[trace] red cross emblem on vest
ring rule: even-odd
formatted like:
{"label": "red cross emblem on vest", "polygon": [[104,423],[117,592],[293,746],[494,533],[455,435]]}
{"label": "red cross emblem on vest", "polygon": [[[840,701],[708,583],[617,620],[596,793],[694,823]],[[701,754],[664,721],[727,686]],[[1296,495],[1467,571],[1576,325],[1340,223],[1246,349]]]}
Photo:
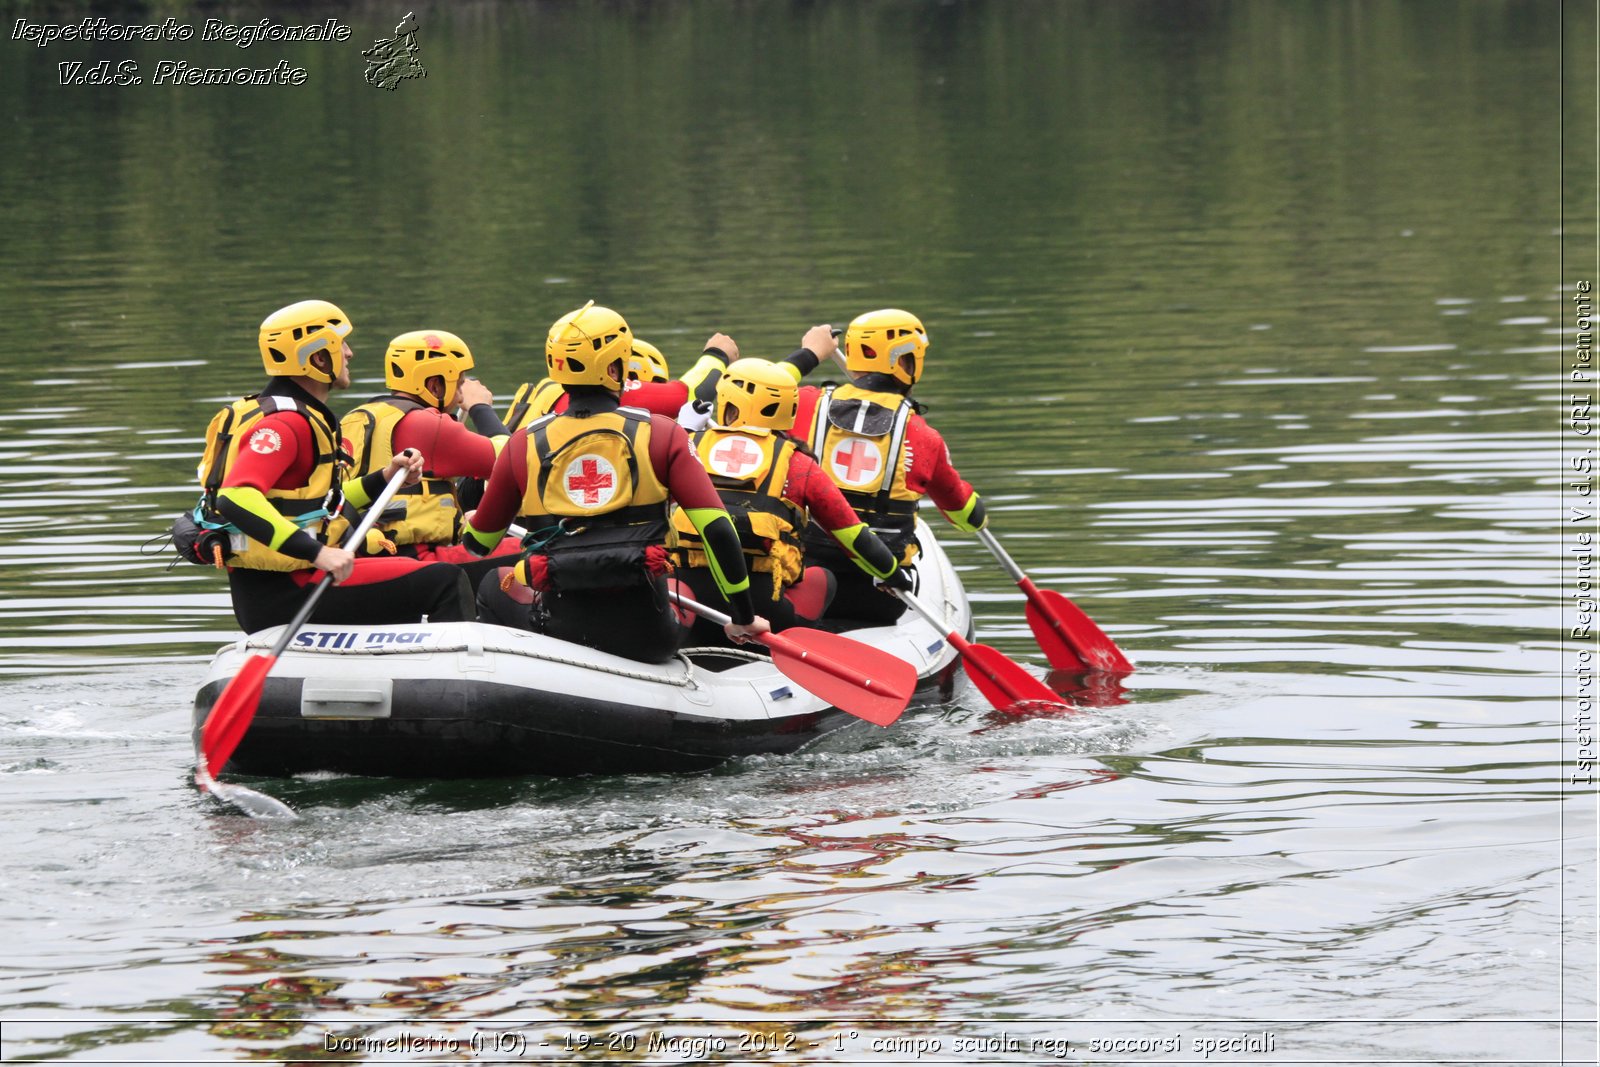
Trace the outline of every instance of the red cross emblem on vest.
{"label": "red cross emblem on vest", "polygon": [[753,467],[761,461],[762,453],[746,437],[735,436],[728,439],[712,450],[711,454],[712,464],[715,473],[735,477],[741,476],[746,467]]}
{"label": "red cross emblem on vest", "polygon": [[855,438],[834,450],[830,458],[833,470],[846,485],[858,485],[866,483],[881,466],[881,456],[875,444],[861,438]]}
{"label": "red cross emblem on vest", "polygon": [[568,465],[564,477],[564,483],[568,496],[576,503],[587,506],[600,506],[609,502],[616,492],[615,470],[609,462],[601,457],[589,455],[580,457]]}

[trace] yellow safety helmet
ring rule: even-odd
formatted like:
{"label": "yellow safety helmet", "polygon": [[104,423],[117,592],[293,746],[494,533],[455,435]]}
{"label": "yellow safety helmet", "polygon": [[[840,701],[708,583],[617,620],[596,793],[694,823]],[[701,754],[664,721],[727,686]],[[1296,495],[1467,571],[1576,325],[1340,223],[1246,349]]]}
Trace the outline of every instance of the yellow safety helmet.
{"label": "yellow safety helmet", "polygon": [[596,306],[592,300],[582,307],[561,317],[550,327],[545,346],[548,377],[563,385],[601,385],[618,392],[621,388],[621,367],[615,377],[609,372],[613,364],[626,361],[632,349],[632,335],[626,322],[618,313],[608,308]]}
{"label": "yellow safety helmet", "polygon": [[[342,310],[330,302],[319,300],[304,300],[279,309],[262,321],[259,336],[259,348],[267,374],[275,376],[304,376],[323,383],[332,383],[342,374],[344,363],[344,340],[352,331],[352,325]],[[320,351],[329,351],[331,361],[330,370],[325,372],[311,365],[311,356]]]}
{"label": "yellow safety helmet", "polygon": [[[928,340],[923,324],[916,316],[900,309],[882,309],[860,315],[850,323],[844,338],[847,369],[853,374],[872,373],[887,373],[908,386],[913,385],[920,379],[923,369]],[[913,355],[911,370],[907,372],[900,362],[905,354]]]}
{"label": "yellow safety helmet", "polygon": [[795,424],[798,404],[798,386],[793,376],[768,360],[756,358],[742,358],[729,365],[717,383],[715,421],[720,426],[764,433],[773,430],[788,430]]}
{"label": "yellow safety helmet", "polygon": [[390,390],[427,399],[432,395],[427,388],[428,378],[442,377],[444,384],[443,396],[436,401],[440,410],[448,409],[456,397],[458,384],[465,372],[474,367],[474,359],[463,339],[452,333],[438,330],[420,330],[402,334],[391,340],[385,355],[385,381]]}
{"label": "yellow safety helmet", "polygon": [[624,369],[625,379],[651,383],[666,382],[671,378],[666,360],[656,346],[635,337],[632,342],[632,353],[625,361]]}

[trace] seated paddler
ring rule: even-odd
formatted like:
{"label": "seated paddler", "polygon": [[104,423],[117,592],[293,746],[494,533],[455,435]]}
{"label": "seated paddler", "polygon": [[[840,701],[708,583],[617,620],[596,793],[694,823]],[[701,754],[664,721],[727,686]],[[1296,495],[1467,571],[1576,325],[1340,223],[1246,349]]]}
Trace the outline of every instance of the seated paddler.
{"label": "seated paddler", "polygon": [[753,610],[748,576],[737,532],[681,427],[673,419],[621,404],[624,365],[633,345],[629,326],[618,312],[591,303],[558,319],[548,333],[545,349],[547,376],[562,386],[565,403],[514,432],[497,460],[480,504],[465,526],[463,543],[479,553],[495,550],[513,520],[526,530],[524,559],[502,576],[489,575],[479,587],[480,616],[486,621],[518,626],[637,660],[659,663],[672,657],[687,626],[668,599],[668,505],[676,502],[705,545],[718,599],[712,605],[732,617],[725,636],[734,641],[769,629]]}
{"label": "seated paddler", "polygon": [[287,623],[305,602],[308,586],[320,570],[332,573],[335,584],[321,599],[310,619],[327,623],[385,623],[472,619],[473,595],[466,576],[454,564],[405,558],[356,558],[354,553],[329,541],[330,516],[342,506],[361,509],[378,496],[392,475],[406,470],[408,483],[418,483],[425,461],[417,451],[397,451],[363,476],[351,472],[328,400],[331,391],[348,388],[354,352],[346,341],[353,327],[342,310],[327,301],[307,300],[283,308],[266,317],[259,330],[259,351],[269,379],[263,390],[224,407],[211,421],[199,470],[203,496],[194,516],[204,560],[227,568],[234,614],[246,633]]}
{"label": "seated paddler", "polygon": [[[464,516],[455,478],[487,478],[508,435],[485,436],[471,431],[453,416],[464,407],[476,422],[500,422],[493,414],[493,393],[466,373],[476,365],[471,350],[458,335],[444,330],[431,329],[406,332],[390,341],[384,357],[385,381],[389,391],[352,409],[340,420],[344,446],[351,456],[356,477],[385,468],[394,455],[410,449],[428,458],[421,480],[400,490],[361,546],[353,546],[357,556],[391,556],[455,563],[466,572],[472,587],[501,561],[472,554],[459,543]],[[520,543],[508,537],[496,550],[496,555],[519,552]],[[342,535],[345,520],[338,518],[330,529]]]}
{"label": "seated paddler", "polygon": [[[734,523],[747,561],[755,610],[768,619],[774,631],[810,624],[822,616],[834,593],[835,578],[827,568],[805,565],[803,535],[812,522],[870,579],[903,588],[910,587],[894,555],[860,519],[806,446],[791,437],[798,406],[798,386],[792,374],[767,360],[748,358],[732,362],[720,380],[710,426],[691,434],[691,442]],[[718,586],[706,550],[690,517],[681,510],[674,514],[678,537],[678,575],[702,602],[715,597]],[[722,635],[704,620],[696,622],[690,644],[715,644]]]}
{"label": "seated paddler", "polygon": [[[965,533],[983,528],[987,517],[982,499],[954,466],[943,438],[923,417],[923,406],[911,398],[912,389],[922,378],[929,341],[927,332],[918,317],[900,309],[884,309],[860,315],[850,323],[843,339],[849,383],[801,387],[795,435],[815,451],[823,468],[856,512],[898,557],[902,567],[912,571],[919,548],[915,536],[916,507],[924,496],[931,498],[949,523]],[[898,598],[884,596],[827,535],[813,529],[806,534],[808,556],[831,570],[839,583],[828,616],[871,623],[893,622],[906,608]],[[797,379],[834,354],[838,346],[829,327],[821,324],[805,332],[800,349],[779,364]]]}

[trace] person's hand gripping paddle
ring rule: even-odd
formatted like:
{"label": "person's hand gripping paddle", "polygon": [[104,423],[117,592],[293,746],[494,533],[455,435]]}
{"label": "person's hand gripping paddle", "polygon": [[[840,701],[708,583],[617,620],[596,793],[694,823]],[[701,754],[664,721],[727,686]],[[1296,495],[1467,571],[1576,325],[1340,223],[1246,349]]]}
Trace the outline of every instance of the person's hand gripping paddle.
{"label": "person's hand gripping paddle", "polygon": [[[325,590],[332,584],[332,573],[325,570],[313,585],[304,605],[285,627],[268,654],[250,656],[214,703],[203,727],[195,780],[199,787],[257,817],[295,818],[294,811],[280,801],[245,787],[218,782],[213,775],[220,773],[248,730],[256,714],[268,672],[310,616]],[[407,467],[395,471],[376,500],[368,507],[361,522],[344,541],[347,545],[360,544],[411,472]]]}

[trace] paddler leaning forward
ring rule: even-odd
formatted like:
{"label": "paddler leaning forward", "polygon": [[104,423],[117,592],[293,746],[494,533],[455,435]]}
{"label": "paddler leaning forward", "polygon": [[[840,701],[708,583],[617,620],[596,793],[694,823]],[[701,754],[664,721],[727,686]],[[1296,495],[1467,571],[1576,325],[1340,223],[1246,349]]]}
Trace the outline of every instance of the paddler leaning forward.
{"label": "paddler leaning forward", "polygon": [[414,622],[424,615],[437,622],[471,618],[473,605],[469,583],[454,564],[407,559],[356,559],[349,550],[327,543],[328,503],[339,496],[350,506],[364,508],[394,474],[404,469],[412,482],[420,476],[424,457],[412,451],[395,454],[383,467],[348,481],[335,418],[326,403],[331,391],[349,387],[353,352],[345,338],[353,331],[349,319],[335,304],[308,299],[277,310],[260,324],[259,347],[269,382],[260,393],[236,402],[212,419],[200,473],[212,526],[229,532],[238,548],[227,559],[232,604],[241,628],[250,633],[288,622],[306,599],[306,591],[320,569],[332,573],[335,586],[319,602],[311,621],[331,623]]}
{"label": "paddler leaning forward", "polygon": [[497,460],[482,499],[463,532],[463,544],[478,554],[493,550],[514,518],[528,530],[528,554],[509,575],[486,577],[479,589],[480,616],[486,621],[517,626],[637,660],[662,663],[674,655],[687,624],[668,601],[668,504],[675,501],[699,532],[725,603],[714,605],[732,617],[726,635],[735,641],[770,630],[766,621],[753,613],[747,572],[737,532],[682,428],[669,418],[620,405],[624,362],[631,352],[631,330],[618,312],[591,303],[556,320],[545,341],[547,373],[570,397],[562,412],[547,414],[514,433]]}

